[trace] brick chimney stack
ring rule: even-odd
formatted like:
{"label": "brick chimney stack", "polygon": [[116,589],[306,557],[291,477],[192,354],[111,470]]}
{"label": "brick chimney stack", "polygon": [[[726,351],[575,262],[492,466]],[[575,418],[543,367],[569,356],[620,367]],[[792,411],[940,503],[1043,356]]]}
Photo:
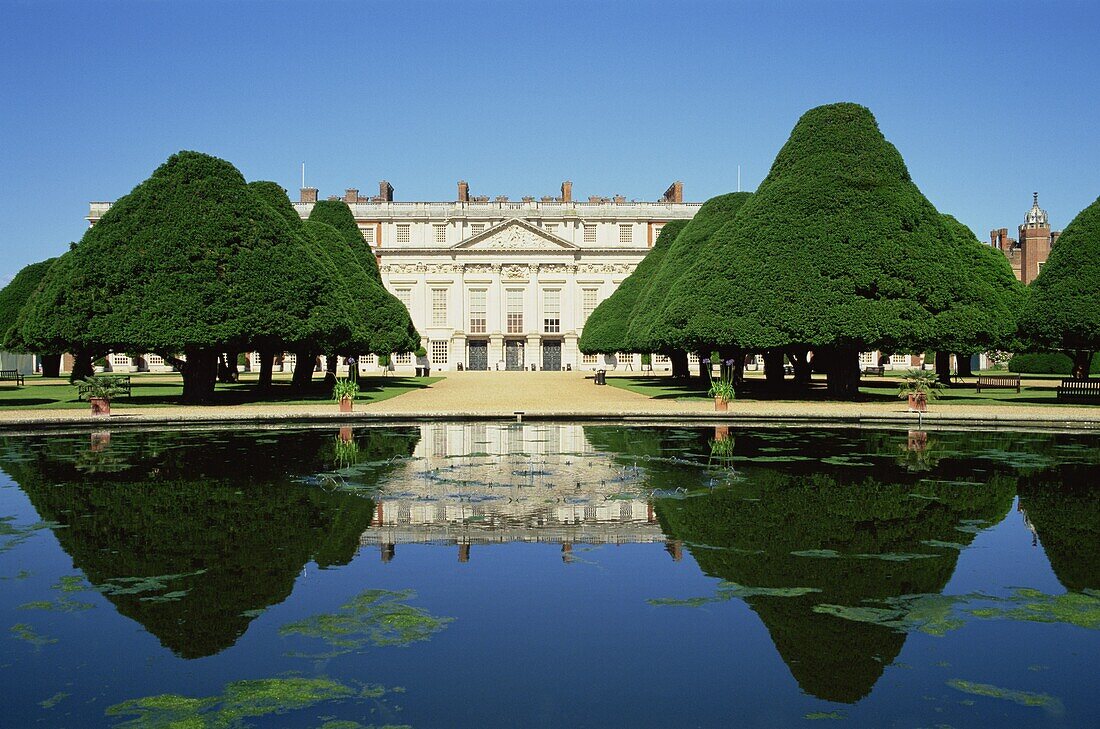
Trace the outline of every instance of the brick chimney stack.
{"label": "brick chimney stack", "polygon": [[393,202],[394,187],[384,179],[379,182],[379,198],[384,202]]}
{"label": "brick chimney stack", "polygon": [[344,202],[351,204],[358,202],[359,190],[354,188],[349,188],[345,190]]}
{"label": "brick chimney stack", "polygon": [[666,190],[661,202],[678,203],[683,203],[683,183],[680,181],[676,181]]}
{"label": "brick chimney stack", "polygon": [[572,202],[572,181],[563,181],[561,187],[561,196],[562,202]]}
{"label": "brick chimney stack", "polygon": [[316,203],[318,200],[318,189],[311,187],[300,188],[300,202],[305,203]]}
{"label": "brick chimney stack", "polygon": [[458,193],[458,202],[463,203],[468,203],[470,200],[469,189],[469,185],[465,180],[461,180],[457,183]]}

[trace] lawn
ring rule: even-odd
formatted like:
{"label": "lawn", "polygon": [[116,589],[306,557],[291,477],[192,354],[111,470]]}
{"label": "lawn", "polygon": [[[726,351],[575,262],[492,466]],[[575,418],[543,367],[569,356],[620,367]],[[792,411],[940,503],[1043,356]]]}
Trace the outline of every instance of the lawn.
{"label": "lawn", "polygon": [[[255,390],[256,374],[244,373],[239,383],[217,385],[213,405],[276,404],[309,404],[331,402],[331,386],[318,377],[306,391],[293,390],[290,385],[290,375],[275,376],[272,389],[266,393],[260,393]],[[77,388],[65,379],[46,379],[36,376],[29,376],[24,387],[17,387],[12,383],[0,383],[0,410],[27,409],[89,409],[88,402],[77,400]],[[166,407],[179,405],[182,392],[182,379],[176,374],[143,374],[131,375],[133,395],[129,397],[123,396],[112,402],[117,407]],[[436,377],[364,376],[359,379],[361,391],[357,403],[369,403],[384,400],[410,391],[427,387],[441,378]]]}
{"label": "lawn", "polygon": [[[1060,406],[1056,399],[1056,388],[1060,376],[1036,376],[1022,378],[1022,390],[1017,394],[1014,389],[994,389],[976,393],[974,387],[975,378],[968,379],[968,383],[945,388],[935,402],[945,404],[973,405],[978,404]],[[632,391],[654,399],[689,400],[707,400],[708,383],[696,377],[685,380],[675,380],[666,374],[645,376],[639,375],[613,375],[606,378],[609,385]],[[810,390],[784,389],[773,391],[766,386],[762,376],[755,373],[748,373],[743,399],[782,401],[815,401],[828,400],[823,376],[815,376]],[[861,382],[859,402],[897,402],[898,378],[880,377],[863,377]]]}

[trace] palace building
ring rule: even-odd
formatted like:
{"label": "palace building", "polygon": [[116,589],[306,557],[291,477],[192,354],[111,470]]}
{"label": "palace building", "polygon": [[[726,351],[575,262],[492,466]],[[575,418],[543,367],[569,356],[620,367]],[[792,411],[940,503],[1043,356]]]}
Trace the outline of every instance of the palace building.
{"label": "palace building", "polygon": [[[663,225],[672,220],[692,218],[701,204],[683,201],[683,183],[675,181],[658,201],[648,202],[593,196],[584,201],[573,200],[571,181],[562,182],[560,196],[513,200],[472,195],[467,181],[458,182],[456,200],[435,202],[397,202],[391,184],[381,181],[378,196],[362,197],[357,189],[348,189],[341,199],[347,203],[378,262],[384,285],[408,307],[433,370],[542,369],[558,370],[596,367],[598,358],[583,356],[576,346],[586,318],[631,273],[653,245]],[[112,370],[158,369],[164,365],[152,354],[141,363],[118,353],[110,357]],[[294,209],[306,219],[319,197],[317,188],[303,188]],[[91,203],[88,219],[92,225],[110,208],[110,203]],[[393,364],[398,370],[415,366],[412,353],[397,353]],[[377,369],[376,357],[367,356],[358,364],[364,373]],[[283,356],[283,370],[293,367],[293,355]]]}
{"label": "palace building", "polygon": [[1028,285],[1034,280],[1049,256],[1051,249],[1062,232],[1052,231],[1047,212],[1039,207],[1036,192],[1033,196],[1033,205],[1025,216],[1025,222],[1018,227],[1018,239],[1009,238],[1007,227],[990,231],[991,245],[1000,250],[1008,257],[1017,279]]}

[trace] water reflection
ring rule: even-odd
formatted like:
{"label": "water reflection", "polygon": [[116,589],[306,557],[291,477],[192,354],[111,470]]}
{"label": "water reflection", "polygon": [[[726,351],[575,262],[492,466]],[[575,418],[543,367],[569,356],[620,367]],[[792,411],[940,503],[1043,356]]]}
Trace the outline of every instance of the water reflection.
{"label": "water reflection", "polygon": [[[426,423],[410,427],[144,433],[124,431],[0,439],[0,466],[20,487],[88,583],[67,585],[102,592],[120,614],[135,620],[180,658],[208,657],[231,648],[259,614],[301,589],[296,577],[312,562],[323,568],[346,565],[362,550],[400,570],[403,545],[440,545],[449,552],[446,569],[462,570],[499,544],[557,544],[571,577],[584,571],[578,545],[636,545],[637,570],[664,575],[649,588],[671,636],[693,624],[692,606],[740,600],[760,619],[785,667],[803,693],[848,705],[867,697],[907,643],[907,632],[890,625],[842,617],[842,613],[944,592],[963,554],[985,530],[1007,518],[1023,520],[1064,588],[1078,592],[1100,588],[1100,503],[1095,492],[1100,456],[1094,441],[1076,436],[831,430],[612,427],[559,424]],[[698,578],[699,571],[712,578],[707,591],[685,599],[670,599],[670,574]],[[577,592],[575,608],[582,614],[589,593]],[[447,635],[463,631],[461,617]]]}

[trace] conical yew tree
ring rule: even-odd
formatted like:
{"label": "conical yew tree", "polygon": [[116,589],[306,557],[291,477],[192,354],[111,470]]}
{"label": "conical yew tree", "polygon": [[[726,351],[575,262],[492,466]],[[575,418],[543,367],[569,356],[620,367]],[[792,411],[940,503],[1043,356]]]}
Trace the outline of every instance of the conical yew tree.
{"label": "conical yew tree", "polygon": [[1037,278],[1029,286],[1029,300],[1021,320],[1021,333],[1032,347],[1042,350],[1065,350],[1074,358],[1073,376],[1080,379],[1087,378],[1093,352],[1100,350],[1100,242],[1100,198],[1077,215],[1058,239]]}
{"label": "conical yew tree", "polygon": [[[59,337],[68,349],[157,352],[182,371],[186,402],[206,402],[213,396],[218,352],[241,349],[251,341],[299,341],[313,301],[319,300],[327,284],[302,238],[249,188],[239,171],[226,161],[187,150],[174,155],[129,194],[119,199],[73,250],[57,263],[35,297],[35,315],[22,328],[28,342]],[[50,321],[59,316],[63,327]]]}
{"label": "conical yew tree", "polygon": [[[26,352],[42,351],[28,347],[22,339],[17,324],[20,312],[33,297],[36,291],[57,259],[52,258],[23,267],[0,292],[0,347],[11,351]],[[58,377],[61,354],[55,351],[42,355],[42,363],[43,375],[47,377]]]}
{"label": "conical yew tree", "polygon": [[804,345],[825,361],[830,391],[836,396],[852,397],[857,391],[859,350],[914,351],[934,346],[938,316],[947,310],[966,282],[946,223],[912,181],[900,154],[883,136],[870,110],[856,104],[842,103],[813,108],[801,117],[759,188],[738,212],[736,223],[723,227],[712,239],[704,272],[708,281],[723,280],[719,297],[696,290],[701,277],[685,275],[668,295],[685,306],[697,305],[706,320],[714,323],[708,335],[754,352]]}
{"label": "conical yew tree", "polygon": [[669,221],[663,227],[653,247],[633,271],[619,286],[612,295],[598,305],[585,323],[578,345],[582,352],[588,354],[613,354],[617,352],[648,352],[652,350],[638,349],[628,336],[628,328],[638,309],[646,310],[653,303],[642,296],[676,238],[688,221]]}
{"label": "conical yew tree", "polygon": [[344,202],[336,200],[317,201],[307,218],[312,221],[328,224],[338,231],[345,241],[351,251],[355,254],[364,270],[377,281],[381,283],[381,277],[378,265],[355,220],[349,206]]}

